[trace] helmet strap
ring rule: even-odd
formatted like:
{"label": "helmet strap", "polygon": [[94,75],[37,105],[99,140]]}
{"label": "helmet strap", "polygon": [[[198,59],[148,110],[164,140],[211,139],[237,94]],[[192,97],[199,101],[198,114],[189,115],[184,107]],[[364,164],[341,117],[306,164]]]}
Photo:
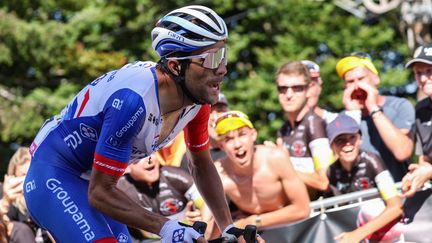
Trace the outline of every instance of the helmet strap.
{"label": "helmet strap", "polygon": [[181,61],[180,64],[181,66],[180,73],[176,74],[173,73],[168,67],[166,58],[161,58],[160,61],[161,66],[166,73],[178,84],[179,84],[182,90],[182,91],[193,103],[198,104],[205,104],[194,97],[186,85],[185,74],[186,70],[189,66],[189,62],[185,61]]}

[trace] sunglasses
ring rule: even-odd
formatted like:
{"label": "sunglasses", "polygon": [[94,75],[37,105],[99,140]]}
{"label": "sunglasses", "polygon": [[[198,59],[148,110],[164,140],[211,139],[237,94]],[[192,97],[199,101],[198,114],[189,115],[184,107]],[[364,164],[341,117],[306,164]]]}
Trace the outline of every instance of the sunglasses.
{"label": "sunglasses", "polygon": [[210,69],[217,69],[223,61],[223,63],[226,67],[227,63],[227,53],[228,51],[226,47],[222,48],[221,48],[215,52],[208,53],[204,53],[199,55],[188,56],[180,57],[170,57],[166,59],[171,60],[184,60],[196,58],[199,58],[204,60],[200,65],[205,68]]}
{"label": "sunglasses", "polygon": [[307,89],[308,84],[302,84],[300,85],[295,85],[289,86],[279,85],[278,84],[277,89],[280,94],[284,94],[289,90],[287,89],[291,89],[293,92],[298,93],[305,91],[306,87]]}

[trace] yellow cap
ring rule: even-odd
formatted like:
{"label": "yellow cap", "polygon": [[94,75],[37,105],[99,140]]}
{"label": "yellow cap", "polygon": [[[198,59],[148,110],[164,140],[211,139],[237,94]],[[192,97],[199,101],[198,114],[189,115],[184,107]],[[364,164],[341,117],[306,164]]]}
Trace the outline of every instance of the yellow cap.
{"label": "yellow cap", "polygon": [[215,123],[215,130],[217,135],[219,136],[240,128],[246,126],[250,128],[254,128],[253,124],[252,124],[247,115],[239,111],[229,111],[220,115],[217,119]]}
{"label": "yellow cap", "polygon": [[371,71],[376,74],[378,74],[378,70],[376,69],[374,65],[369,58],[365,57],[364,58],[355,56],[349,56],[340,60],[336,65],[336,71],[340,78],[343,78],[344,74],[350,70],[351,70],[358,67],[365,67],[369,69]]}

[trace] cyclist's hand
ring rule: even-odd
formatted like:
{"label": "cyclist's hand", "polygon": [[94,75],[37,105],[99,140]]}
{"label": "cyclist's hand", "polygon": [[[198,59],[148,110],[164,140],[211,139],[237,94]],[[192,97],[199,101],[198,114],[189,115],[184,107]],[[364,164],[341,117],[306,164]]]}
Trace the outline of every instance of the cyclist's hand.
{"label": "cyclist's hand", "polygon": [[160,232],[162,243],[183,242],[193,243],[191,242],[205,243],[207,242],[204,238],[203,234],[201,234],[193,228],[190,226],[179,222],[174,220],[168,220],[163,226]]}

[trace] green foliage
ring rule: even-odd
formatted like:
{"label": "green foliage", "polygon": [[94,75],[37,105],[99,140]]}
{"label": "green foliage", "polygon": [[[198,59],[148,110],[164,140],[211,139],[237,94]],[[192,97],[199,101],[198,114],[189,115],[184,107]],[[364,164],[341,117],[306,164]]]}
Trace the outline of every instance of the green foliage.
{"label": "green foliage", "polygon": [[[0,137],[3,142],[30,142],[45,119],[59,112],[78,90],[101,74],[136,60],[157,60],[157,56],[151,47],[150,33],[157,19],[176,7],[187,5],[190,1],[118,0],[111,1],[103,0],[88,1],[76,0],[24,0],[20,1],[1,1],[0,6],[0,118]],[[193,4],[202,4],[213,8],[226,19],[230,30],[229,39],[229,71],[222,89],[234,109],[242,110],[250,116],[259,131],[259,140],[273,139],[283,120],[275,89],[274,72],[280,65],[290,60],[308,59],[317,61],[320,65],[324,84],[320,105],[336,110],[342,109],[341,98],[342,84],[334,69],[337,61],[346,54],[355,51],[371,52],[377,67],[381,70],[381,86],[403,85],[409,77],[409,72],[399,67],[383,71],[383,63],[380,56],[383,51],[395,50],[407,55],[409,51],[398,32],[398,11],[394,11],[366,23],[335,6],[331,1],[274,0],[256,0],[220,1],[198,0]],[[324,45],[328,47],[328,53],[322,54],[317,50]]]}

